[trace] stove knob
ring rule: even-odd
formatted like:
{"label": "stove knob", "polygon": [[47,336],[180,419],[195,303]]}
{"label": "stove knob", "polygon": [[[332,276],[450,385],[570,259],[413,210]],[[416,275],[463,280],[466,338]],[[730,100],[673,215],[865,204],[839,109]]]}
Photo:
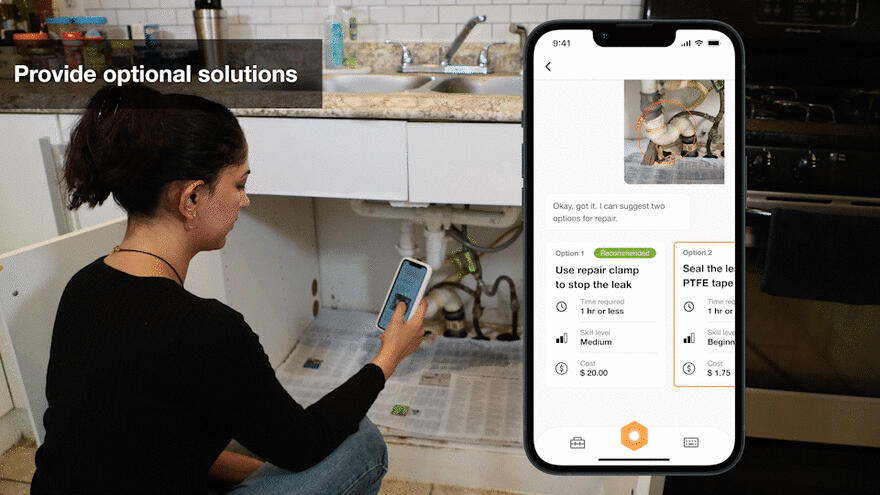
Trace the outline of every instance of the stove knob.
{"label": "stove knob", "polygon": [[763,183],[767,180],[769,171],[775,164],[775,158],[767,149],[762,149],[761,151],[750,157],[748,164],[748,175],[750,180],[757,184]]}
{"label": "stove knob", "polygon": [[793,169],[793,176],[796,182],[803,184],[809,183],[815,175],[815,173],[819,166],[819,160],[813,151],[809,151],[801,157],[795,165]]}

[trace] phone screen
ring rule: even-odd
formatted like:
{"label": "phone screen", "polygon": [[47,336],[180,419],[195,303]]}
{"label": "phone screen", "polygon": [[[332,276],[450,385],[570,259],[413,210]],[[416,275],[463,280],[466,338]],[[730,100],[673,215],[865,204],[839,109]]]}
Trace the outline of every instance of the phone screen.
{"label": "phone screen", "polygon": [[[738,38],[706,24],[694,29],[682,23],[669,34],[669,46],[600,46],[601,25],[563,25],[531,35],[531,74],[526,86],[526,155],[524,201],[531,226],[527,231],[527,281],[532,299],[527,357],[528,404],[526,438],[533,461],[549,470],[655,472],[718,470],[735,462],[741,446],[742,338],[743,314],[738,300],[743,254],[740,236],[744,190],[737,99],[741,93]],[[626,36],[626,29],[612,35]]]}
{"label": "phone screen", "polygon": [[408,320],[412,312],[414,303],[418,297],[419,293],[427,272],[426,267],[407,260],[403,260],[397,273],[389,294],[383,307],[378,326],[383,329],[386,329],[391,320],[398,302],[404,302],[406,305],[406,311],[404,315],[404,321]]}

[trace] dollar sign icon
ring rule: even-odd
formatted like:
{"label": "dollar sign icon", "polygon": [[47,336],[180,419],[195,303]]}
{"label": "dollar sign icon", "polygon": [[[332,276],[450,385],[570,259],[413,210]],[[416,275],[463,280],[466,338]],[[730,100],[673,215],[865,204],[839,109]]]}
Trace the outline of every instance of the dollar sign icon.
{"label": "dollar sign icon", "polygon": [[694,373],[695,371],[695,366],[692,362],[688,362],[683,365],[683,371],[686,375],[690,375]]}
{"label": "dollar sign icon", "polygon": [[585,372],[582,368],[580,371],[580,376],[585,376]]}
{"label": "dollar sign icon", "polygon": [[563,362],[559,362],[555,367],[555,372],[556,370],[557,374],[562,375],[566,374],[568,370],[568,368],[567,364]]}

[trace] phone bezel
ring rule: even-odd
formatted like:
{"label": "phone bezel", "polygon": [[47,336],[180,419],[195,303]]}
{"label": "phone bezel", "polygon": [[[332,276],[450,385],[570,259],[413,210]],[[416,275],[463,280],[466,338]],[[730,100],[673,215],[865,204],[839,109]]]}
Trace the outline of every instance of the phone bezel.
{"label": "phone bezel", "polygon": [[392,292],[394,286],[402,270],[404,263],[409,262],[422,267],[426,269],[425,275],[422,281],[417,295],[412,304],[413,308],[417,307],[423,297],[425,291],[429,282],[432,272],[431,266],[425,263],[410,257],[403,257],[399,263],[397,269],[384,299],[376,321],[376,327],[380,330],[384,331],[387,329],[380,326],[380,322],[385,309]]}
{"label": "phone bezel", "polygon": [[[744,45],[737,32],[726,23],[712,20],[661,20],[597,21],[561,20],[542,23],[531,32],[524,47],[523,168],[523,192],[522,199],[524,230],[525,315],[524,444],[527,456],[533,465],[542,471],[553,474],[573,474],[702,475],[719,474],[732,468],[742,456],[745,439],[744,405],[745,385],[745,221],[746,192],[744,91],[745,87]],[[737,152],[733,158],[735,163],[736,227],[735,239],[736,285],[735,331],[736,335],[735,361],[736,365],[735,390],[734,445],[730,456],[721,463],[712,465],[659,465],[635,466],[625,465],[575,466],[550,464],[539,457],[534,445],[533,376],[533,345],[534,323],[531,309],[534,302],[531,289],[533,281],[534,232],[532,218],[534,214],[532,192],[534,169],[532,141],[534,137],[533,120],[533,79],[535,70],[534,51],[537,40],[549,32],[561,29],[591,29],[596,33],[604,31],[615,33],[599,46],[643,46],[634,43],[639,40],[668,39],[664,36],[652,36],[654,32],[668,33],[683,29],[713,29],[725,34],[733,43],[735,54],[735,109],[737,122],[733,131]],[[633,40],[625,40],[623,32]]]}

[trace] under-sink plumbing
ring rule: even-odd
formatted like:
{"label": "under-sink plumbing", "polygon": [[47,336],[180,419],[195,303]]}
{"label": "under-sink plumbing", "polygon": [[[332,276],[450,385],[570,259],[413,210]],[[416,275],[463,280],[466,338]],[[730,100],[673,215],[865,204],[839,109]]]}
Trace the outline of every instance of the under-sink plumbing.
{"label": "under-sink plumbing", "polygon": [[[484,282],[480,257],[485,253],[497,252],[510,246],[522,232],[522,224],[519,220],[522,209],[515,207],[503,207],[491,210],[481,210],[443,205],[432,205],[401,202],[391,204],[362,200],[352,200],[351,204],[353,211],[362,216],[403,220],[396,249],[400,255],[413,257],[418,247],[415,242],[414,227],[416,223],[424,225],[426,262],[433,268],[433,275],[424,299],[428,302],[426,317],[431,318],[442,310],[446,327],[444,335],[452,337],[465,337],[467,333],[464,322],[463,301],[456,291],[463,291],[474,300],[472,315],[473,328],[478,339],[486,339],[481,327],[480,320],[483,310],[481,299],[484,294],[490,297],[496,296],[500,283],[506,283],[509,287],[511,318],[511,332],[498,335],[499,340],[517,340],[519,304],[513,280],[508,275],[501,275],[490,285]],[[477,246],[467,233],[468,226],[494,227],[507,229],[490,247]],[[446,245],[449,236],[463,246],[456,255],[464,261],[465,269],[454,269],[450,263],[446,263]],[[466,275],[472,275],[476,282],[476,288],[471,288],[461,283]]]}

